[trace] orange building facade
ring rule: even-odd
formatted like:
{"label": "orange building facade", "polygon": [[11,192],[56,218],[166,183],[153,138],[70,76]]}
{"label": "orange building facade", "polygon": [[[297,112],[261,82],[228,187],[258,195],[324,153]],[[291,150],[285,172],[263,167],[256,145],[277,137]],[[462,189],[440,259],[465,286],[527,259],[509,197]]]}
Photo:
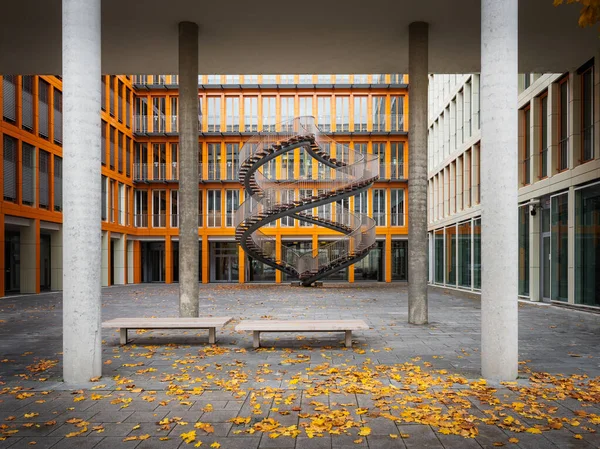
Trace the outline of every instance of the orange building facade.
{"label": "orange building facade", "polygon": [[[198,93],[199,117],[199,227],[198,232],[201,262],[200,282],[290,282],[283,274],[245,255],[235,242],[234,213],[246,196],[238,178],[238,154],[245,141],[258,132],[285,131],[285,122],[299,116],[314,115],[320,128],[337,142],[329,151],[340,158],[350,149],[379,157],[380,179],[365,193],[347,200],[342,206],[358,212],[366,212],[377,221],[377,246],[360,262],[335,274],[329,279],[348,282],[369,281],[407,281],[408,97],[405,75],[199,75]],[[102,76],[102,212],[102,285],[148,282],[178,282],[178,87],[175,75]],[[0,212],[3,276],[0,280],[0,295],[62,289],[62,98],[60,78],[52,76],[6,76],[1,79],[0,143],[2,152],[3,196]],[[340,234],[322,227],[284,218],[263,230],[277,239],[277,244],[315,253],[320,247],[338,238]],[[298,151],[271,162],[264,174],[279,180],[318,179],[321,167]],[[336,203],[323,206],[335,214]]]}

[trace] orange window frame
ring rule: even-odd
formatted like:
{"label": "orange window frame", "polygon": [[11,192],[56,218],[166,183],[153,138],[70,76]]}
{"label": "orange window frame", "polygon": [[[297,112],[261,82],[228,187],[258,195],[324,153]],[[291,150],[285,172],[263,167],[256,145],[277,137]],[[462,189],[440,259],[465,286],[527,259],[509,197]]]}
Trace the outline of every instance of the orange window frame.
{"label": "orange window frame", "polygon": [[542,105],[545,100],[546,102],[546,113],[549,111],[547,110],[548,104],[548,92],[547,90],[539,96],[539,109],[540,113],[539,118],[539,141],[538,152],[539,158],[538,171],[538,175],[539,179],[544,179],[548,177],[548,165],[546,159],[546,173],[544,174],[542,170],[542,162],[544,158],[544,153],[547,149],[543,146],[544,136],[544,132],[546,132],[546,140],[547,138],[547,123],[548,117],[543,115],[543,109]]}

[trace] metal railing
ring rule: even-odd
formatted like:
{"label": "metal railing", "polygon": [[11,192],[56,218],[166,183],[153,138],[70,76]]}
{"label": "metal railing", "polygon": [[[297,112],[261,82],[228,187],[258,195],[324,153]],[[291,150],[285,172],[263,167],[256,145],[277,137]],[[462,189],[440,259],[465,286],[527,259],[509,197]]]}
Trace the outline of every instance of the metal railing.
{"label": "metal railing", "polygon": [[[133,180],[137,182],[156,181],[179,181],[179,164],[176,162],[168,163],[133,163]],[[198,163],[198,178],[199,180],[203,179],[203,163]]]}

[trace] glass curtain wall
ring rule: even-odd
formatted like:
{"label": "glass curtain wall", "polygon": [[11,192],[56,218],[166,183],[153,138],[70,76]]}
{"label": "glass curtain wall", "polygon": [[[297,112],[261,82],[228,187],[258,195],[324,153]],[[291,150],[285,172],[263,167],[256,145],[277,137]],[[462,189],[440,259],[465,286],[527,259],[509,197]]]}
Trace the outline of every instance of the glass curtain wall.
{"label": "glass curtain wall", "polygon": [[600,253],[600,184],[596,184],[576,191],[575,202],[575,303],[593,306],[600,306]]}
{"label": "glass curtain wall", "polygon": [[445,258],[446,262],[446,284],[452,286],[456,285],[456,226],[452,226],[445,229],[446,245],[446,254]]}
{"label": "glass curtain wall", "polygon": [[552,197],[551,200],[551,299],[558,301],[568,301],[568,196],[566,192]]}
{"label": "glass curtain wall", "polygon": [[407,271],[408,255],[408,240],[397,240],[392,242],[392,281],[407,281],[408,279]]}
{"label": "glass curtain wall", "polygon": [[471,272],[472,268],[471,259],[472,254],[471,247],[471,238],[472,230],[471,221],[458,224],[458,287],[471,288]]}
{"label": "glass curtain wall", "polygon": [[443,229],[437,231],[435,231],[434,238],[435,265],[434,272],[434,280],[436,284],[444,284],[444,233]]}
{"label": "glass curtain wall", "polygon": [[473,220],[473,289],[481,289],[481,218]]}

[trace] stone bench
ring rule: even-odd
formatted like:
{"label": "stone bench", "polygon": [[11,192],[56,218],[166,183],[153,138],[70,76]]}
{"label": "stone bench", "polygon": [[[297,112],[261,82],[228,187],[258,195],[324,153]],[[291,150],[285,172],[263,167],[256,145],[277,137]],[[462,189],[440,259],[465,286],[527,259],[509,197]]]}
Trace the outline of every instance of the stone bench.
{"label": "stone bench", "polygon": [[236,331],[253,331],[253,344],[254,348],[260,348],[260,332],[332,332],[341,331],[345,332],[345,347],[352,347],[352,331],[359,330],[368,330],[369,326],[362,320],[243,320],[235,328]]}
{"label": "stone bench", "polygon": [[123,345],[127,344],[127,329],[209,329],[209,343],[212,344],[216,343],[216,328],[220,329],[233,319],[230,317],[221,317],[187,318],[176,317],[162,318],[118,318],[106,321],[102,323],[102,328],[116,328],[120,329],[120,344]]}

